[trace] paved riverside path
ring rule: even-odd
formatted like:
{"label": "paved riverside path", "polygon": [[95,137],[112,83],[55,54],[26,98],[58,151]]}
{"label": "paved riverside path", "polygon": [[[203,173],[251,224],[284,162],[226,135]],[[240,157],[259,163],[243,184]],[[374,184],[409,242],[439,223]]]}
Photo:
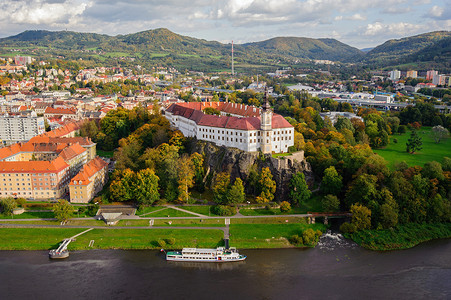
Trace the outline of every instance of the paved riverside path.
{"label": "paved riverside path", "polygon": [[[164,219],[168,220],[183,219],[234,219],[271,218],[275,218],[298,217],[302,218],[305,217],[311,217],[315,215],[311,214],[301,214],[279,215],[268,215],[246,216],[242,215],[226,216],[208,216],[199,214],[199,216],[179,217],[143,217],[122,215],[120,218],[122,220],[146,220],[155,219],[155,220]],[[55,221],[55,218],[39,218],[33,219],[29,218],[27,219],[0,219],[0,223],[4,222],[27,221]],[[98,216],[94,217],[76,218],[72,218],[69,220],[100,220]],[[85,226],[88,228],[90,226]]]}

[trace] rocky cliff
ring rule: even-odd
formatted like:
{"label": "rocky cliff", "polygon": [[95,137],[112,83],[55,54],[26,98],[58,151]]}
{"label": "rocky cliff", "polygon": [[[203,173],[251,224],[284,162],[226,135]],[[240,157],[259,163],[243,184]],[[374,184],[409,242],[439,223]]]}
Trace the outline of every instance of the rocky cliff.
{"label": "rocky cliff", "polygon": [[257,152],[245,152],[235,148],[219,147],[211,143],[202,141],[197,141],[190,152],[197,152],[205,156],[205,164],[210,178],[214,178],[219,172],[227,172],[231,174],[232,183],[237,176],[242,179],[245,184],[246,193],[253,193],[255,188],[252,183],[252,177],[259,173],[262,168],[269,167],[277,186],[275,196],[276,201],[288,200],[289,186],[292,175],[298,172],[304,172],[307,182],[313,183],[313,174],[309,163],[305,160],[303,151],[295,153],[290,156],[285,156],[281,158],[273,158],[270,154],[264,155]]}

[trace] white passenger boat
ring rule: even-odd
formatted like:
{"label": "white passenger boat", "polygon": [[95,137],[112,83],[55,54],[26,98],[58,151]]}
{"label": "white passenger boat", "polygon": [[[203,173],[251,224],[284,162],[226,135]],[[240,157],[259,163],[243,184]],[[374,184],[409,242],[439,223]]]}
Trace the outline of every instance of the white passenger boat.
{"label": "white passenger boat", "polygon": [[227,249],[223,247],[219,247],[215,249],[191,248],[183,248],[182,251],[170,251],[166,253],[166,260],[171,261],[208,262],[229,262],[242,261],[246,259],[246,255],[240,255],[234,247]]}

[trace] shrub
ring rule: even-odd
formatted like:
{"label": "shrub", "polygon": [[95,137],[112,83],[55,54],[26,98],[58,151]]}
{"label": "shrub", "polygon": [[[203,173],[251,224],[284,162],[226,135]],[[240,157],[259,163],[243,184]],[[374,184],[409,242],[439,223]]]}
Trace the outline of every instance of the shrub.
{"label": "shrub", "polygon": [[174,245],[176,241],[176,239],[172,237],[170,238],[165,239],[165,242],[169,245]]}
{"label": "shrub", "polygon": [[280,207],[280,211],[283,212],[287,212],[291,210],[291,204],[288,202],[287,201],[283,201],[282,203],[281,201]]}
{"label": "shrub", "polygon": [[294,235],[289,238],[289,242],[294,245],[298,245],[303,244],[303,238],[297,235]]}
{"label": "shrub", "polygon": [[158,246],[162,248],[163,248],[167,245],[166,244],[165,240],[160,239],[160,240],[157,241]]}
{"label": "shrub", "polygon": [[304,243],[304,244],[308,245],[312,245],[315,243],[316,239],[316,234],[314,230],[310,228],[304,230],[302,236]]}
{"label": "shrub", "polygon": [[395,137],[393,140],[394,145],[395,144],[399,142],[398,141]]}
{"label": "shrub", "polygon": [[17,205],[16,201],[12,198],[5,198],[7,199],[2,199],[0,202],[0,206],[4,215],[9,216],[12,214],[12,210],[17,207]]}
{"label": "shrub", "polygon": [[94,205],[89,205],[86,211],[86,215],[91,217],[95,216],[99,208],[99,205],[97,204],[92,204]]}
{"label": "shrub", "polygon": [[322,198],[322,207],[324,211],[329,212],[334,212],[338,210],[340,203],[340,202],[336,196],[334,195],[329,194]]}
{"label": "shrub", "polygon": [[340,227],[340,231],[344,233],[352,233],[356,231],[355,225],[351,223],[347,222],[343,223]]}
{"label": "shrub", "polygon": [[18,198],[16,200],[15,198],[16,205],[17,203],[17,206],[21,207],[25,207],[24,206],[26,203],[26,199],[22,198]]}
{"label": "shrub", "polygon": [[224,216],[231,216],[236,214],[236,208],[233,206],[221,205],[217,205],[212,207],[212,212],[217,215]]}

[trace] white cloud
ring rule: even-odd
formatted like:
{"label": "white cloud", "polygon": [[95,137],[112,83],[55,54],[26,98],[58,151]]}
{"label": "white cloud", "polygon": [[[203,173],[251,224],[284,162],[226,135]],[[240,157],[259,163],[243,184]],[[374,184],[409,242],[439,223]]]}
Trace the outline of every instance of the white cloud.
{"label": "white cloud", "polygon": [[429,14],[430,16],[438,18],[442,16],[444,12],[444,8],[436,5],[435,5],[429,10]]}
{"label": "white cloud", "polygon": [[403,22],[388,24],[384,24],[380,22],[376,22],[372,24],[368,24],[365,31],[363,35],[368,36],[388,35],[389,36],[404,36],[416,33],[421,30],[425,29],[425,25],[421,24],[412,24]]}
{"label": "white cloud", "polygon": [[75,21],[75,18],[83,13],[92,3],[87,1],[67,0],[60,2],[56,2],[56,1],[48,3],[38,0],[27,1],[23,0],[17,1],[7,1],[0,5],[0,9],[2,12],[0,15],[0,21],[7,22],[25,24],[47,24],[51,25],[57,23],[64,23],[68,24]]}

